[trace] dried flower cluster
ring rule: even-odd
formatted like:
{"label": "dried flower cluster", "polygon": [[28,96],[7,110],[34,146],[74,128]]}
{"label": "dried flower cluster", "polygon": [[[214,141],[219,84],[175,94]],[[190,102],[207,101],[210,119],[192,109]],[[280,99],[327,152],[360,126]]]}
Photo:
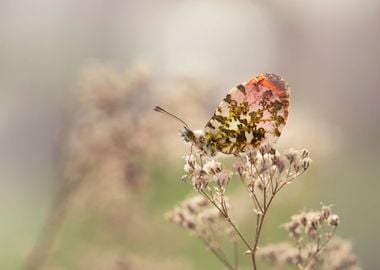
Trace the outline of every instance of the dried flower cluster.
{"label": "dried flower cluster", "polygon": [[[281,155],[272,145],[264,144],[256,149],[252,149],[237,156],[232,171],[225,169],[220,161],[197,153],[189,155],[185,159],[184,169],[186,173],[181,179],[186,182],[191,183],[194,188],[202,197],[198,196],[190,200],[185,201],[180,208],[176,208],[170,215],[170,220],[184,228],[199,235],[207,235],[201,230],[211,223],[204,219],[200,219],[201,213],[207,208],[209,212],[210,206],[214,207],[213,215],[211,220],[215,223],[224,219],[234,234],[237,240],[241,240],[246,250],[245,254],[250,255],[252,262],[252,269],[258,269],[257,258],[271,262],[276,269],[282,269],[293,266],[297,269],[316,269],[316,267],[323,267],[320,269],[358,269],[356,257],[352,255],[350,245],[343,241],[337,242],[332,238],[339,223],[339,217],[332,213],[330,206],[323,206],[320,211],[304,213],[293,216],[290,222],[284,225],[290,236],[296,242],[296,246],[289,243],[280,243],[259,248],[259,241],[265,218],[273,200],[280,190],[292,182],[309,168],[311,161],[307,150],[298,151],[291,149]],[[227,202],[226,191],[228,184],[232,178],[236,174],[247,191],[252,202],[252,207],[256,216],[256,221],[253,242],[243,235],[230,216],[230,209]],[[221,247],[216,245],[217,249],[211,249],[228,270],[238,270],[238,263],[232,264],[224,254],[220,256]],[[203,241],[210,247],[211,241]],[[326,256],[320,256],[323,251]]]}
{"label": "dried flower cluster", "polygon": [[256,213],[260,216],[264,215],[267,209],[270,205],[274,197],[285,185],[289,184],[298,176],[307,170],[311,162],[309,155],[307,150],[297,151],[290,149],[289,151],[282,155],[274,148],[270,145],[266,144],[257,149],[254,149],[241,156],[239,161],[235,165],[236,170],[241,180],[247,187],[249,194],[253,201]]}
{"label": "dried flower cluster", "polygon": [[167,218],[172,222],[180,226],[193,232],[197,235],[203,237],[208,237],[214,234],[218,234],[227,228],[224,226],[224,218],[222,214],[214,207],[210,203],[207,199],[199,195],[186,200],[178,207],[171,212],[167,214]]}
{"label": "dried flower cluster", "polygon": [[[225,220],[225,216],[204,197],[199,195],[186,200],[178,207],[177,207],[166,216],[172,222],[193,233],[230,269],[233,269],[224,252],[218,240],[218,236],[222,235],[226,235],[233,239],[233,235]],[[228,205],[226,202],[226,208]]]}
{"label": "dried flower cluster", "polygon": [[[272,244],[259,249],[258,256],[263,259],[271,262],[275,269],[283,269],[287,266],[293,266],[299,269],[313,269],[336,270],[340,269],[355,270],[360,269],[357,263],[357,259],[352,253],[350,243],[333,236],[339,224],[339,217],[331,212],[331,207],[323,205],[320,211],[305,212],[292,216],[291,221],[285,224],[284,228],[289,232],[289,236],[296,242],[296,246],[289,243]],[[323,256],[319,255],[323,252]]]}
{"label": "dried flower cluster", "polygon": [[[291,183],[294,179],[305,171],[309,166],[311,162],[307,150],[297,151],[290,149],[286,154],[282,155],[268,143],[259,148],[240,155],[238,161],[235,166],[235,173],[239,175],[241,180],[247,187],[251,197],[255,198],[255,206],[258,212],[262,214],[264,209],[264,205],[259,203],[259,198],[263,197],[270,198],[287,184]],[[220,192],[224,192],[226,186],[231,179],[233,173],[224,169],[219,161],[200,155],[193,154],[186,157],[184,169],[186,173],[182,178],[183,181],[191,182],[197,191],[203,191],[208,188],[209,184],[216,190]]]}
{"label": "dried flower cluster", "polygon": [[290,237],[292,237],[297,243],[297,245],[302,245],[306,241],[306,237],[312,241],[324,242],[323,239],[329,240],[338,226],[339,224],[339,217],[335,214],[331,214],[331,207],[327,206],[322,206],[321,210],[316,212],[312,211],[312,212],[301,213],[291,217],[291,221],[285,224],[284,226],[289,233]]}
{"label": "dried flower cluster", "polygon": [[200,165],[197,161],[196,155],[190,155],[185,158],[186,160],[185,164],[184,169],[187,174],[182,177],[182,180],[186,181],[190,180],[196,190],[200,191],[208,187],[210,183],[217,191],[224,192],[226,186],[230,180],[232,176],[232,172],[223,169],[222,164],[218,161],[202,156],[200,158]]}
{"label": "dried flower cluster", "polygon": [[[290,183],[298,176],[304,172],[310,165],[311,161],[306,150],[300,151],[290,150],[286,153],[282,155],[274,148],[270,144],[265,144],[256,149],[253,149],[236,157],[237,161],[232,171],[226,170],[219,161],[201,154],[192,154],[185,158],[185,162],[184,169],[186,173],[182,178],[183,181],[191,183],[196,191],[198,191],[207,201],[213,205],[230,226],[237,237],[241,239],[247,251],[246,253],[251,255],[254,269],[257,269],[256,262],[256,252],[265,216],[270,205],[276,194],[286,185]],[[239,176],[242,182],[247,189],[252,200],[257,220],[253,244],[249,242],[231,219],[227,205],[227,199],[225,195],[227,186],[234,174]],[[182,218],[182,226],[189,229],[187,220]],[[224,263],[229,269],[230,263]]]}
{"label": "dried flower cluster", "polygon": [[358,262],[358,258],[354,254],[352,248],[351,242],[337,237],[333,237],[323,251],[323,255],[318,258],[322,265],[321,269],[328,270],[338,270],[342,269],[351,270],[360,270],[361,268]]}

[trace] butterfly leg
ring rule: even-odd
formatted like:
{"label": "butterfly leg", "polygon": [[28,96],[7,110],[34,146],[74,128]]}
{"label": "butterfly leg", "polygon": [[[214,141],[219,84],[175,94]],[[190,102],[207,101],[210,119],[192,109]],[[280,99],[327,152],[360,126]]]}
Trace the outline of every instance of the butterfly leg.
{"label": "butterfly leg", "polygon": [[191,145],[190,155],[188,156],[191,156],[193,152],[193,142]]}

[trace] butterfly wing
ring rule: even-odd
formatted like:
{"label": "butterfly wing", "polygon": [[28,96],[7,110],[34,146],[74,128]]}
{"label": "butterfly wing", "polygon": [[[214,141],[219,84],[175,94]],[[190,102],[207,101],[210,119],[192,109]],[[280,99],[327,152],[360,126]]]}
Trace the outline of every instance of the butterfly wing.
{"label": "butterfly wing", "polygon": [[265,141],[266,142],[274,143],[280,135],[287,121],[289,104],[289,95],[290,89],[284,80],[279,76],[272,74],[263,74],[253,79],[230,90],[204,128],[206,141],[209,145],[219,151],[226,154],[232,154],[244,151],[248,147],[256,147]]}

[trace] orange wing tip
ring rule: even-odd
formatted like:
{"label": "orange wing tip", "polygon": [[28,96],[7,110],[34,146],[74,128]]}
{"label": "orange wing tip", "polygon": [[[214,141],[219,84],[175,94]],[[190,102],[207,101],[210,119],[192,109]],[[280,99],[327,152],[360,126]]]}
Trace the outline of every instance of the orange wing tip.
{"label": "orange wing tip", "polygon": [[283,99],[287,99],[289,98],[290,88],[283,78],[282,77],[275,74],[269,73],[265,73],[258,76],[246,83],[248,85],[259,85],[264,87],[272,91],[274,94]]}
{"label": "orange wing tip", "polygon": [[248,84],[252,84],[261,86],[266,88],[273,92],[273,93],[281,99],[284,105],[285,115],[285,122],[287,122],[288,116],[289,99],[290,95],[290,88],[283,78],[280,76],[275,74],[269,73],[265,73],[258,76],[252,80],[247,83]]}
{"label": "orange wing tip", "polygon": [[261,75],[262,79],[257,83],[269,89],[275,93],[278,97],[283,98],[289,98],[289,95],[290,89],[286,82],[284,81],[282,77],[279,76],[274,74],[268,74],[268,73]]}

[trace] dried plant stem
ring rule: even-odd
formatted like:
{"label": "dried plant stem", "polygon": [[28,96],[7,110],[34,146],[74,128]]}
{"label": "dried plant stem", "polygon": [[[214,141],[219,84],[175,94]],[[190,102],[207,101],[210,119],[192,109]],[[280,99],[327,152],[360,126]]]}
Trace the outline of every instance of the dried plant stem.
{"label": "dried plant stem", "polygon": [[[229,217],[226,205],[222,195],[221,208],[209,195],[209,194],[202,189],[198,190],[208,201],[214,205],[232,227],[239,236],[251,251],[251,248],[249,244],[242,234],[240,232],[236,226]],[[206,239],[201,238],[201,239],[205,245],[209,247],[209,248],[214,254],[228,269],[237,270],[238,268],[237,242],[235,242],[234,246],[235,252],[235,268],[229,263],[225,256],[222,255],[218,253],[216,249],[205,240]]]}
{"label": "dried plant stem", "polygon": [[[256,269],[255,266],[254,255],[253,249],[249,243],[234,223],[230,218],[228,212],[227,213],[227,208],[223,207],[221,208],[202,188],[199,192],[211,203],[215,206],[234,230],[246,246],[251,254],[252,254],[252,262],[254,269]],[[222,206],[226,204],[222,201],[221,204]]]}
{"label": "dried plant stem", "polygon": [[300,270],[301,269],[303,270],[307,270],[311,269],[312,264],[314,257],[315,259],[318,255],[326,246],[331,239],[335,232],[336,228],[327,236],[327,238],[323,244],[320,244],[320,237],[318,237],[317,245],[316,249],[313,254],[312,254],[307,258],[305,262],[305,266],[301,266]]}
{"label": "dried plant stem", "polygon": [[212,253],[230,270],[234,270],[237,269],[232,266],[223,252],[223,251],[214,247],[213,246],[211,243],[202,237],[199,237],[199,239],[203,242],[205,246],[207,246]]}
{"label": "dried plant stem", "polygon": [[270,197],[267,202],[266,192],[267,193],[266,187],[264,185],[264,194],[263,199],[262,206],[257,198],[254,193],[253,195],[255,199],[256,205],[260,206],[260,209],[262,209],[262,212],[257,214],[257,219],[255,233],[254,243],[253,248],[249,243],[234,223],[230,218],[224,201],[223,196],[221,197],[220,207],[215,201],[205,190],[201,189],[199,191],[207,200],[215,206],[234,230],[246,246],[251,254],[252,262],[252,269],[257,270],[256,253],[260,237],[262,230],[265,217],[272,202],[274,198],[277,193],[285,184],[280,186],[276,186],[272,192]]}
{"label": "dried plant stem", "polygon": [[204,190],[200,190],[200,193],[211,203],[217,208],[234,230],[250,251],[252,251],[252,248],[246,239],[241,233],[234,223],[230,218],[227,212],[220,207],[218,205]]}
{"label": "dried plant stem", "polygon": [[[203,190],[198,191],[211,203],[215,206],[234,230],[246,246],[251,254],[252,258],[252,265],[253,269],[257,269],[254,249],[249,243],[234,223],[230,218],[227,211],[226,211],[223,206],[222,208]],[[258,241],[258,237],[256,236],[257,241]],[[259,236],[260,232],[258,232]]]}
{"label": "dried plant stem", "polygon": [[[268,185],[264,185],[263,190],[263,200],[261,204],[259,200],[254,192],[252,192],[253,201],[259,211],[256,216],[256,224],[254,241],[253,248],[250,249],[251,253],[252,263],[253,270],[257,270],[256,254],[261,234],[265,218],[268,212],[268,210],[275,196],[285,185],[289,183],[298,176],[301,174],[297,174],[293,176],[290,176],[290,172],[288,170],[287,177],[287,181],[278,186],[277,182],[274,186],[272,180],[273,174],[271,177],[269,182],[271,188],[271,192],[268,192],[267,188],[269,184]],[[263,180],[260,175],[260,181],[264,184],[264,178]],[[268,199],[267,194],[270,195]],[[255,167],[256,171],[258,169]]]}
{"label": "dried plant stem", "polygon": [[264,221],[266,215],[268,211],[269,207],[273,200],[275,194],[273,194],[270,198],[267,205],[264,204],[264,209],[262,214],[257,214],[256,232],[254,241],[254,245],[252,255],[253,269],[255,270],[257,269],[256,260],[256,253],[260,237]]}
{"label": "dried plant stem", "polygon": [[65,218],[67,197],[65,192],[59,192],[54,199],[43,227],[34,246],[33,247],[30,254],[26,261],[25,270],[39,270],[43,268],[46,262],[49,255],[49,252],[54,244],[56,238]]}
{"label": "dried plant stem", "polygon": [[235,268],[237,270],[239,269],[239,253],[238,242],[235,240],[233,243],[234,252],[234,256]]}
{"label": "dried plant stem", "polygon": [[59,232],[65,219],[67,210],[67,204],[69,196],[73,190],[77,188],[80,182],[81,181],[75,181],[70,184],[63,182],[60,186],[53,200],[51,207],[49,211],[42,229],[41,230],[35,244],[32,249],[27,259],[26,258],[25,270],[42,270],[49,256],[49,253],[53,246]]}

